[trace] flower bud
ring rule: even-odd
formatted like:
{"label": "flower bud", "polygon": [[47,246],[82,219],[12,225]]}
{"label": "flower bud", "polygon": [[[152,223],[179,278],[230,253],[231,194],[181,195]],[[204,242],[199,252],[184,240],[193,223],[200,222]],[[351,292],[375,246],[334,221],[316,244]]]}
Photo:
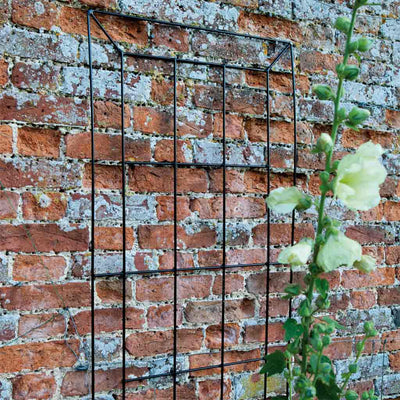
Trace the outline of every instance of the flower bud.
{"label": "flower bud", "polygon": [[345,108],[344,109],[343,107],[338,110],[337,117],[340,122],[346,119],[347,118],[347,114]]}
{"label": "flower bud", "polygon": [[343,78],[351,81],[355,80],[358,77],[360,70],[357,66],[353,65],[346,65],[343,72]]}
{"label": "flower bud", "polygon": [[370,114],[371,113],[367,110],[356,107],[353,107],[353,108],[348,115],[349,122],[353,125],[357,125],[361,124],[369,118]]}
{"label": "flower bud", "polygon": [[342,32],[346,34],[348,34],[350,29],[351,23],[349,19],[345,17],[338,17],[334,25],[335,28]]}
{"label": "flower bud", "polygon": [[314,86],[313,87],[313,91],[320,100],[327,100],[334,99],[334,94],[330,86],[326,85],[316,85]]}
{"label": "flower bud", "polygon": [[312,198],[309,196],[304,196],[304,197],[300,199],[298,205],[296,206],[296,210],[301,211],[303,211],[309,209],[312,205]]}
{"label": "flower bud", "polygon": [[318,138],[316,146],[316,149],[320,152],[328,153],[332,148],[333,147],[333,143],[332,139],[330,135],[326,133],[322,133],[320,137]]}
{"label": "flower bud", "polygon": [[367,38],[361,38],[359,39],[358,40],[358,50],[361,52],[367,52],[372,47],[373,43],[373,41]]}
{"label": "flower bud", "polygon": [[355,262],[353,266],[363,273],[369,273],[375,270],[376,268],[376,260],[372,257],[368,255],[363,255],[360,260]]}
{"label": "flower bud", "polygon": [[374,323],[371,321],[366,321],[364,324],[364,332],[367,334],[372,330],[374,329]]}
{"label": "flower bud", "polygon": [[352,53],[356,52],[358,49],[358,41],[354,41],[349,44],[349,52]]}
{"label": "flower bud", "polygon": [[369,399],[369,395],[368,392],[364,392],[361,397],[362,400],[367,400]]}

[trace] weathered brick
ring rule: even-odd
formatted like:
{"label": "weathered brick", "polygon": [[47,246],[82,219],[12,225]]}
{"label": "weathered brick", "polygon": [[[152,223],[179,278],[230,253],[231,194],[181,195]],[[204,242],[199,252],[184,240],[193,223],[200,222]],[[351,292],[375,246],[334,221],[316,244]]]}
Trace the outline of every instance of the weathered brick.
{"label": "weathered brick", "polygon": [[59,220],[65,216],[67,207],[67,200],[63,194],[55,192],[42,193],[37,195],[27,192],[22,195],[23,206],[22,206],[24,218],[28,220]]}
{"label": "weathered brick", "polygon": [[189,50],[189,35],[188,31],[180,28],[170,27],[157,24],[152,31],[153,36],[152,41],[156,46],[165,46],[174,50],[179,51],[185,52]]}
{"label": "weathered brick", "polygon": [[32,374],[18,375],[12,379],[13,391],[13,398],[16,400],[23,400],[32,398],[40,400],[45,399],[49,399],[53,397],[55,393],[56,389],[56,382],[54,376],[43,373],[39,374]]}
{"label": "weathered brick", "polygon": [[389,265],[400,264],[400,247],[398,246],[387,246],[386,248],[385,246],[386,263]]}
{"label": "weathered brick", "polygon": [[15,64],[12,73],[11,80],[14,86],[24,89],[30,89],[36,91],[45,89],[46,90],[55,90],[57,87],[60,75],[60,67],[56,66],[43,65],[38,63],[27,64],[27,63],[20,62]]}
{"label": "weathered brick", "polygon": [[8,62],[3,59],[1,59],[0,62],[0,86],[5,86],[8,82],[9,79],[8,74],[8,66],[9,66]]}
{"label": "weathered brick", "polygon": [[[199,382],[199,389],[198,400],[212,400],[220,396],[221,384],[220,380],[207,380]],[[232,389],[230,380],[226,380],[223,387],[224,392],[223,399],[228,400],[230,397]]]}
{"label": "weathered brick", "polygon": [[0,153],[5,154],[14,152],[13,151],[12,146],[13,138],[13,134],[12,129],[10,126],[6,125],[1,125],[0,128]]}
{"label": "weathered brick", "polygon": [[65,334],[66,322],[65,315],[59,314],[35,314],[33,315],[24,315],[20,317],[18,329],[18,334],[26,338],[48,338]]}
{"label": "weathered brick", "polygon": [[368,274],[364,274],[356,270],[346,270],[342,272],[341,285],[346,288],[351,288],[374,287],[384,285],[393,285],[395,278],[395,270],[392,268],[380,268]]}
{"label": "weathered brick", "polygon": [[[99,297],[103,303],[114,304],[122,304],[123,284],[120,280],[116,281],[112,281],[104,280],[97,282],[96,287],[96,292]],[[132,287],[129,281],[126,285],[126,299],[128,300],[132,298]]]}
{"label": "weathered brick", "polygon": [[19,129],[17,143],[19,153],[23,155],[43,157],[57,158],[59,155],[60,140],[61,136],[58,130],[23,127]]}
{"label": "weathered brick", "polygon": [[379,288],[378,291],[378,304],[381,305],[391,305],[400,304],[400,290],[397,288]]}
{"label": "weathered brick", "polygon": [[[221,325],[212,325],[207,327],[206,332],[205,343],[207,348],[214,349],[221,349]],[[231,347],[238,344],[240,336],[240,326],[237,324],[230,323],[232,324],[226,324],[224,330],[224,347]]]}
{"label": "weathered brick", "polygon": [[[157,207],[157,216],[160,221],[173,220],[174,216],[174,200],[173,196],[158,196],[156,200],[158,204]],[[177,197],[177,219],[182,220],[186,218],[191,215],[191,211],[189,205],[190,205],[189,198],[185,197]]]}
{"label": "weathered brick", "polygon": [[[46,368],[71,367],[75,364],[76,360],[75,356],[71,350],[64,341],[50,341],[52,342],[38,343],[29,343],[21,345],[16,345],[3,347],[0,356],[0,373],[15,372],[26,369],[31,370],[35,370],[42,367]],[[69,340],[69,345],[77,352],[78,342]]]}
{"label": "weathered brick", "polygon": [[12,21],[17,24],[23,25],[39,29],[42,28],[48,30],[57,23],[58,12],[57,5],[50,1],[44,0],[34,3],[28,0],[13,0],[12,5]]}
{"label": "weathered brick", "polygon": [[[122,228],[118,227],[95,227],[95,245],[96,249],[109,250],[122,250],[123,244],[123,232]],[[125,230],[126,238],[125,236],[126,244],[126,249],[128,250],[132,249],[134,241],[133,230],[132,228],[126,227]]]}
{"label": "weathered brick", "polygon": [[[154,153],[154,157],[156,161],[165,162],[163,161],[174,162],[174,144],[173,140],[161,140],[156,143]],[[191,162],[191,145],[190,141],[177,140],[177,162]]]}
{"label": "weathered brick", "polygon": [[70,230],[64,230],[55,224],[25,224],[23,225],[3,225],[0,235],[0,249],[9,251],[20,252],[54,251],[58,252],[63,251],[84,251],[88,249],[88,232],[87,228],[74,228]]}
{"label": "weathered brick", "polygon": [[[172,327],[174,326],[174,309],[173,305],[160,305],[158,306],[149,306],[147,314],[147,321],[149,328]],[[182,322],[182,314],[180,306],[177,311],[177,325],[180,325]]]}
{"label": "weathered brick", "polygon": [[52,284],[29,286],[23,286],[3,287],[0,289],[1,297],[0,301],[3,307],[8,310],[28,310],[45,309],[65,307],[84,307],[90,305],[90,289],[88,283],[84,282],[68,282],[68,283],[56,285]]}
{"label": "weathered brick", "polygon": [[399,111],[391,110],[386,110],[386,123],[390,126],[397,129],[400,128],[400,113]]}
{"label": "weathered brick", "polygon": [[7,191],[0,191],[0,219],[13,219],[17,217],[19,198],[19,194],[13,192]]}
{"label": "weathered brick", "polygon": [[29,255],[17,255],[14,260],[13,269],[13,279],[17,281],[37,281],[58,280],[65,274],[66,262],[64,258],[60,256],[51,256]]}
{"label": "weathered brick", "polygon": [[381,227],[377,226],[350,226],[346,231],[346,235],[350,238],[357,241],[362,244],[374,243],[378,243],[383,242],[388,244],[393,243],[394,238],[393,238],[392,234]]}

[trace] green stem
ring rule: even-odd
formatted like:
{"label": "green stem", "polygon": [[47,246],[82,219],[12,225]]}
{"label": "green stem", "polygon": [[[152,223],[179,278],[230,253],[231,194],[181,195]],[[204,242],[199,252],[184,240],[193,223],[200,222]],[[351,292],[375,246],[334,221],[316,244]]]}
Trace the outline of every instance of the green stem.
{"label": "green stem", "polygon": [[[365,347],[366,338],[365,337],[362,341],[362,346],[358,352],[357,353],[356,357],[355,364],[358,364],[360,358]],[[348,372],[346,377],[344,381],[340,390],[341,390],[341,396],[343,396],[343,393],[353,373]]]}
{"label": "green stem", "polygon": [[[331,167],[333,152],[333,150],[336,140],[338,128],[341,122],[338,117],[338,110],[339,112],[341,94],[344,80],[342,76],[339,80],[334,103],[334,116],[331,134],[333,145],[329,152],[326,154],[325,171],[331,173]],[[306,374],[307,368],[308,349],[307,349],[309,338],[311,325],[313,320],[312,316],[308,317],[305,317],[304,324],[304,331],[302,339],[302,360],[301,369],[303,374]],[[358,10],[356,5],[353,10],[349,32],[347,36],[344,58],[343,59],[343,65],[346,66],[350,53],[349,49],[355,24],[356,15]],[[317,237],[322,234],[323,226],[324,210],[327,192],[329,190],[323,190],[321,193],[321,197],[318,210],[318,221],[316,238]],[[314,290],[314,287],[316,276],[312,275],[306,295],[309,301],[312,302]],[[316,262],[320,245],[317,239],[315,242],[313,256],[313,263]]]}
{"label": "green stem", "polygon": [[293,366],[290,358],[288,362],[289,378],[289,400],[292,400],[293,392]]}

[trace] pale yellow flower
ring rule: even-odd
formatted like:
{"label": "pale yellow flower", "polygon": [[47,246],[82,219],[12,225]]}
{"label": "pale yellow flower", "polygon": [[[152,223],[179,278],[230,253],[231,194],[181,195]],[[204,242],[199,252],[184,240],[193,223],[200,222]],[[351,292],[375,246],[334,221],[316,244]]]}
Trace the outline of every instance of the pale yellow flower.
{"label": "pale yellow flower", "polygon": [[376,268],[376,260],[372,257],[368,255],[362,255],[361,260],[355,262],[353,266],[363,273],[369,273],[375,270]]}
{"label": "pale yellow flower", "polygon": [[266,200],[268,207],[274,212],[283,214],[292,212],[297,206],[303,197],[303,195],[296,187],[292,187],[286,188],[281,187],[272,191]]}
{"label": "pale yellow flower", "polygon": [[360,146],[356,153],[343,157],[338,166],[337,171],[337,175],[333,183],[333,189],[335,196],[341,200],[351,209],[364,211],[372,208],[378,205],[380,201],[379,187],[385,180],[387,173],[380,160],[383,151],[381,145],[368,142]]}
{"label": "pale yellow flower", "polygon": [[294,246],[290,246],[286,248],[281,251],[278,257],[278,262],[284,264],[291,264],[291,266],[300,266],[306,264],[312,252],[313,240],[309,238],[305,238],[295,245]]}

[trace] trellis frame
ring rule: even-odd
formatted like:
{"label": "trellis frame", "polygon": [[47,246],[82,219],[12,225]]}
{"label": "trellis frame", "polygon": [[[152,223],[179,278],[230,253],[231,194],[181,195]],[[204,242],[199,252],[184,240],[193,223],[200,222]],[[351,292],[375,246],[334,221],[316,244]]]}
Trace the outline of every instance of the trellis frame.
{"label": "trellis frame", "polygon": [[[290,59],[294,125],[293,132],[294,143],[293,160],[293,184],[296,185],[297,177],[297,138],[295,89],[296,87],[293,44],[288,41],[190,25],[104,11],[88,10],[87,16],[90,90],[91,138],[92,143],[91,152],[91,189],[92,193],[91,200],[91,397],[95,400],[95,374],[96,370],[95,353],[95,279],[101,277],[121,277],[122,283],[122,398],[126,397],[126,383],[164,377],[173,377],[173,400],[177,400],[177,375],[216,368],[221,369],[221,378],[220,399],[223,400],[225,367],[264,360],[259,358],[226,363],[224,358],[225,344],[225,284],[226,270],[232,268],[267,267],[266,290],[265,354],[268,349],[269,290],[270,266],[274,264],[270,260],[270,210],[267,211],[267,263],[226,265],[226,172],[228,168],[263,169],[267,175],[267,196],[271,189],[270,143],[270,73],[273,67],[285,54],[289,53]],[[120,57],[121,129],[122,205],[122,272],[110,273],[95,273],[95,231],[96,225],[95,202],[95,167],[97,163],[95,152],[94,95],[91,29],[92,19],[106,36]],[[174,268],[162,270],[126,271],[126,201],[125,184],[126,168],[130,165],[172,166],[174,171],[174,250]],[[128,57],[158,60],[173,63],[173,128],[174,162],[132,161],[125,160],[124,96],[124,61]],[[268,65],[262,68],[192,59],[155,55],[124,51],[110,35],[95,15],[117,17],[136,22],[144,21],[155,24],[216,34],[282,44],[284,47]],[[132,274],[163,274],[173,273],[174,284],[173,307],[174,311],[173,342],[173,366],[171,372],[126,379],[126,277]],[[178,168],[197,168],[195,167],[222,169],[222,265],[191,268],[178,268],[177,224],[177,184]],[[219,68],[222,72],[223,107],[222,134],[222,145],[223,159],[222,163],[188,163],[178,162],[177,153],[177,71],[179,63]],[[179,272],[201,271],[199,270],[222,270],[222,301],[221,324],[221,360],[220,364],[182,370],[177,370],[177,278]],[[238,164],[226,163],[226,73],[227,69],[245,70],[266,73],[267,106],[266,110],[267,128],[267,163],[258,165]],[[295,212],[293,212],[291,222],[291,242],[294,243]],[[264,379],[264,400],[267,396],[267,380]],[[290,276],[291,283],[293,277],[291,271]]]}

